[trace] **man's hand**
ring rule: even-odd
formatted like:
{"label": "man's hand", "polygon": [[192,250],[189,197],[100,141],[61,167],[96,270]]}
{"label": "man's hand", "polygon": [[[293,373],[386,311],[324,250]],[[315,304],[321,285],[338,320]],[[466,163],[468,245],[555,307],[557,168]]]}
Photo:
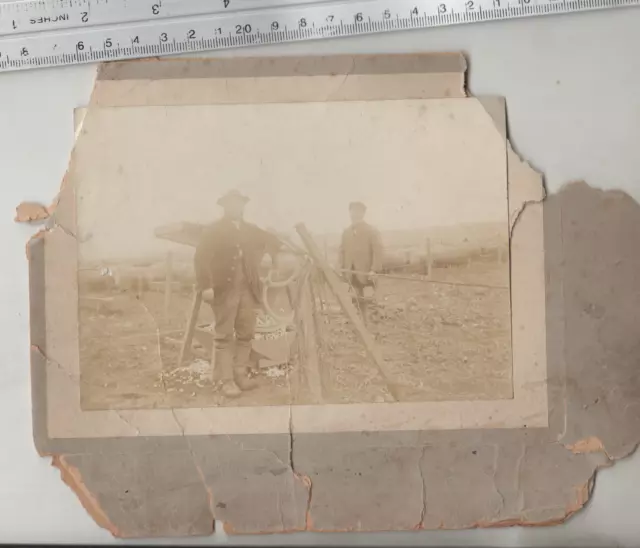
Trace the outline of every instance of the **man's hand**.
{"label": "man's hand", "polygon": [[203,301],[208,302],[212,302],[214,299],[214,291],[211,287],[202,291],[202,297]]}

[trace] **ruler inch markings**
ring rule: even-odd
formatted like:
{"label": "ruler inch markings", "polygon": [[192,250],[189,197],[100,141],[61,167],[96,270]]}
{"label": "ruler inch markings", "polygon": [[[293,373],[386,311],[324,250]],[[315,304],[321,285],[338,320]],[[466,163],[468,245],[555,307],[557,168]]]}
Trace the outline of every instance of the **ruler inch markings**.
{"label": "ruler inch markings", "polygon": [[227,2],[219,0],[23,0],[0,3],[0,72],[24,69],[86,63],[102,60],[120,60],[290,42],[473,23],[616,8],[639,6],[640,0],[350,0],[231,0]]}

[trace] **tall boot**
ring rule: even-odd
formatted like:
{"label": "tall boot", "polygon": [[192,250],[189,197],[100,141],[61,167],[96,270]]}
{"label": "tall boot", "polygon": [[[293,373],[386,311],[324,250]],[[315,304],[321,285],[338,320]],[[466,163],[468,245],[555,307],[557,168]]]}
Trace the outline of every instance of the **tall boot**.
{"label": "tall boot", "polygon": [[233,370],[233,377],[237,386],[243,391],[253,390],[259,386],[259,384],[256,380],[249,377],[249,366],[251,349],[250,342],[248,345],[243,341],[239,341],[236,346],[236,364]]}
{"label": "tall boot", "polygon": [[234,380],[237,387],[242,391],[246,391],[253,390],[259,387],[260,385],[258,381],[249,377],[249,369],[245,367],[235,367],[234,370]]}
{"label": "tall boot", "polygon": [[216,363],[216,377],[222,381],[222,386],[221,390],[224,396],[231,398],[237,397],[241,395],[241,390],[236,383],[234,379],[233,362],[233,355],[232,348],[226,347],[216,349],[216,355],[215,359]]}

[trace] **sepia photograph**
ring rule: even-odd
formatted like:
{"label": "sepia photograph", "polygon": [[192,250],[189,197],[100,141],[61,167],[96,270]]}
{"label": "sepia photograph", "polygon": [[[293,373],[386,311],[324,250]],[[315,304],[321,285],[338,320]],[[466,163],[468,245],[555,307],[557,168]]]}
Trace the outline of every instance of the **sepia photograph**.
{"label": "sepia photograph", "polygon": [[78,141],[74,165],[77,226],[81,407],[86,410],[498,400],[513,398],[510,273],[506,144],[480,103],[463,99],[410,99],[404,100],[143,107],[95,108],[81,130],[92,138]]}

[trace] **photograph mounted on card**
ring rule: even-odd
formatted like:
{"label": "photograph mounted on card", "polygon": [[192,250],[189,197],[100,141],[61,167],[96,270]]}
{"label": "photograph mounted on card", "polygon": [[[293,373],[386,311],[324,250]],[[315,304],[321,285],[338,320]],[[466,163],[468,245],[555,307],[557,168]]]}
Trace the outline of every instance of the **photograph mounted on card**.
{"label": "photograph mounted on card", "polygon": [[401,55],[157,60],[100,65],[89,106],[75,110],[75,144],[60,192],[51,206],[23,203],[16,217],[49,222],[29,243],[31,348],[34,441],[40,455],[47,455],[96,521],[115,535],[128,538],[210,534],[221,527],[228,534],[305,531],[450,529],[560,523],[588,502],[596,470],[634,451],[637,418],[631,413],[636,373],[627,351],[637,329],[633,268],[637,249],[619,234],[637,234],[638,204],[626,195],[574,184],[545,199],[543,176],[513,151],[507,139],[505,101],[496,97],[467,97],[464,60],[460,53]]}
{"label": "photograph mounted on card", "polygon": [[[140,85],[116,64],[101,69],[89,108],[75,110],[76,144],[56,209],[56,222],[66,230],[47,234],[46,278],[48,310],[57,318],[48,322],[47,342],[61,368],[48,370],[46,389],[49,431],[57,437],[199,434],[322,432],[545,426],[547,421],[542,214],[533,206],[521,217],[523,204],[540,198],[540,177],[518,159],[507,142],[504,99],[467,97],[464,91],[464,66],[459,55],[406,57],[407,65],[377,66],[378,57],[355,58],[347,84],[339,85],[336,67],[343,58],[279,59],[272,69],[284,75],[260,81],[261,96],[255,96],[255,80],[241,76],[252,60],[215,63],[212,77],[181,80],[170,61],[159,61],[166,79]],[[292,78],[300,78],[302,97],[290,100]],[[384,83],[386,100],[372,92]],[[312,90],[302,85],[310,78],[317,84]]]}
{"label": "photograph mounted on card", "polygon": [[513,397],[510,321],[509,248],[506,143],[478,100],[435,99],[317,103],[95,108],[85,117],[74,164],[78,233],[80,376],[82,405],[85,409],[330,404],[508,399]]}

